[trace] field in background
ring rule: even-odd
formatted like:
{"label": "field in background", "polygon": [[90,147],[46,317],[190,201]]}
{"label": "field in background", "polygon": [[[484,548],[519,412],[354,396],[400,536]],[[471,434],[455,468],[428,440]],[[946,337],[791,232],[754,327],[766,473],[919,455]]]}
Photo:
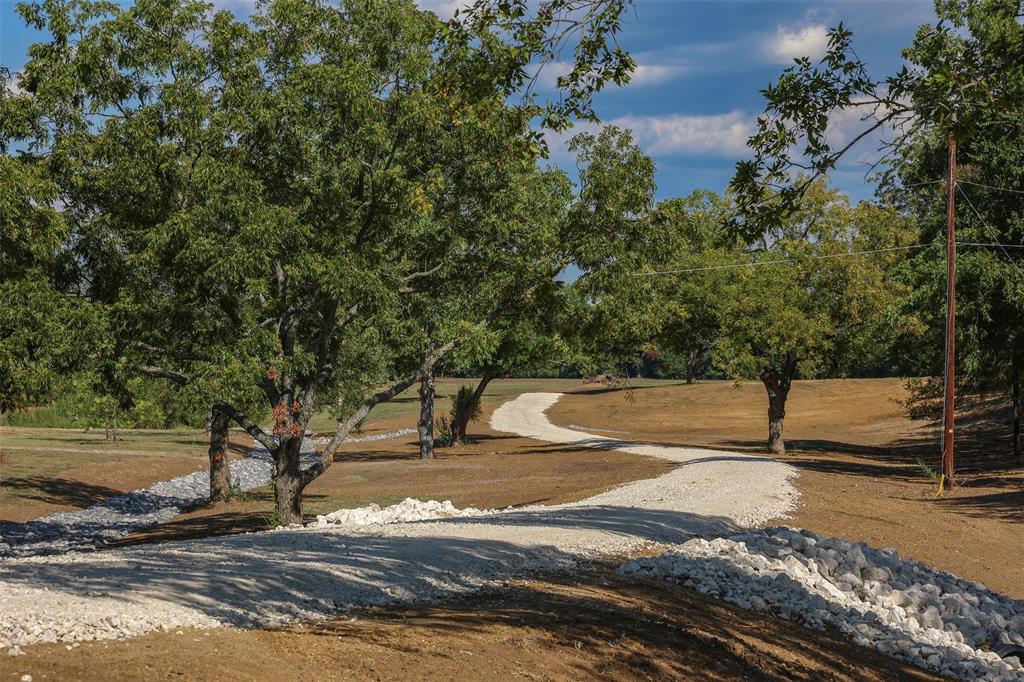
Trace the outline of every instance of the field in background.
{"label": "field in background", "polygon": [[[907,420],[898,401],[905,393],[899,379],[796,381],[785,421],[789,462],[800,469],[801,506],[789,523],[827,534],[899,548],[902,553],[985,583],[1014,597],[1024,597],[1024,571],[1016,550],[1024,543],[1024,482],[1020,464],[1008,456],[1006,412],[993,403],[959,414],[960,487],[935,498],[934,466],[938,453],[935,425]],[[451,500],[458,506],[496,506],[560,502],[580,498],[632,480],[664,472],[666,463],[623,453],[545,444],[491,431],[485,423],[492,409],[508,398],[525,391],[560,391],[568,394],[548,412],[556,424],[601,431],[618,438],[763,453],[767,431],[765,390],[756,383],[701,382],[693,386],[674,381],[634,382],[628,390],[570,380],[501,380],[492,382],[484,399],[484,418],[470,427],[473,444],[439,451],[435,462],[419,461],[415,436],[343,446],[330,470],[307,488],[305,511],[310,515],[374,503],[386,505],[408,496]],[[200,431],[126,431],[122,443],[105,443],[101,433],[51,429],[2,428],[4,463],[0,465],[0,519],[23,520],[46,512],[89,505],[113,494],[205,467],[206,436]],[[238,499],[187,512],[170,524],[126,538],[127,544],[263,529],[272,521],[273,498],[268,486]],[[418,413],[417,393],[412,389],[373,413],[361,432],[370,435],[414,426]],[[440,379],[437,415],[450,410],[449,396],[469,380]],[[244,452],[249,439],[237,432],[232,435],[236,458]],[[321,414],[315,428],[329,432],[335,427],[329,417]]]}
{"label": "field in background", "polygon": [[[899,402],[906,394],[900,379],[795,381],[787,408],[785,431],[788,453],[784,459],[801,471],[796,481],[803,502],[788,524],[830,535],[865,541],[874,546],[899,548],[901,554],[976,580],[1013,597],[1024,598],[1024,569],[1018,553],[1024,539],[1024,463],[1011,457],[1009,411],[1000,401],[990,400],[958,409],[957,441],[959,486],[937,497],[938,431],[934,423],[909,420]],[[616,438],[765,453],[767,436],[767,402],[763,386],[752,382],[737,388],[727,382],[702,382],[695,385],[660,386],[632,391],[628,400],[622,391],[568,394],[548,412],[553,422],[562,425],[574,424],[617,430]]]}
{"label": "field in background", "polygon": [[[89,506],[115,495],[206,467],[207,435],[202,429],[140,430],[119,430],[119,442],[106,441],[102,430],[85,430],[67,417],[69,406],[59,403],[11,416],[10,422],[50,426],[66,422],[72,428],[46,428],[0,425],[0,521],[24,521],[53,512]],[[387,504],[424,490],[401,477],[402,485],[376,491],[373,486],[344,485],[312,496],[308,508],[316,513],[372,502]],[[360,431],[361,436],[415,426],[419,408],[417,389],[411,388],[390,402],[377,406]],[[485,410],[519,393],[531,391],[568,391],[585,387],[580,380],[538,379],[493,380],[484,398]],[[464,384],[475,385],[475,379],[438,379],[437,415],[446,415],[451,407],[449,398]],[[374,457],[412,456],[417,446],[408,438],[374,447],[388,452]],[[253,499],[242,505],[259,509],[259,519],[270,516],[269,490],[254,491]],[[232,430],[235,457],[242,456],[252,440],[239,429]],[[330,415],[322,412],[310,423],[313,430],[331,432],[336,426]],[[429,486],[428,492],[444,494]]]}
{"label": "field in background", "polygon": [[[484,406],[496,403],[526,392],[569,392],[594,390],[601,387],[593,384],[585,384],[579,379],[496,379],[489,384],[483,399]],[[419,413],[418,386],[414,386],[390,401],[376,407],[367,421],[366,427],[373,428],[374,423],[402,418],[411,418],[410,426],[414,426]],[[463,384],[475,388],[479,380],[475,378],[439,378],[436,383],[436,393],[437,399],[435,411],[436,416],[447,416],[451,408],[451,399]],[[318,432],[335,430],[335,422],[328,412],[321,412],[311,421],[310,428]],[[669,380],[631,380],[630,385],[641,387],[674,385],[680,382]]]}

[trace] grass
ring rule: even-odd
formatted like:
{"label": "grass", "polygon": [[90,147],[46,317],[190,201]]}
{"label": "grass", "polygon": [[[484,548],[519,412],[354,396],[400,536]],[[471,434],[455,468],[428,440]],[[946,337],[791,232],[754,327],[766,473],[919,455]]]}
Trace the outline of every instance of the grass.
{"label": "grass", "polygon": [[[578,388],[581,384],[580,379],[509,379],[492,381],[486,390],[483,402],[488,403],[497,401],[526,392],[547,391],[563,392]],[[374,408],[367,422],[367,426],[378,420],[382,421],[403,418],[410,418],[412,424],[419,412],[418,385],[408,389],[389,402],[381,404]],[[437,401],[435,412],[438,416],[447,415],[451,407],[451,399],[463,384],[475,387],[479,379],[473,378],[444,378],[438,380],[436,389]],[[336,429],[336,422],[329,412],[323,411],[314,416],[310,423],[310,429],[317,432],[330,431]]]}
{"label": "grass", "polygon": [[[145,469],[152,469],[154,458],[194,462],[194,468],[201,468],[206,459],[206,441],[204,432],[196,430],[129,430],[122,433],[123,439],[116,442],[106,441],[102,432],[71,429],[2,427],[0,431],[0,510],[42,500],[55,501],[62,499],[73,506],[97,501],[122,477],[127,481],[133,474],[145,476]],[[121,464],[109,471],[110,485],[103,485],[103,480],[91,481],[93,488],[91,492],[88,477],[84,481],[71,475],[82,468],[115,463]]]}

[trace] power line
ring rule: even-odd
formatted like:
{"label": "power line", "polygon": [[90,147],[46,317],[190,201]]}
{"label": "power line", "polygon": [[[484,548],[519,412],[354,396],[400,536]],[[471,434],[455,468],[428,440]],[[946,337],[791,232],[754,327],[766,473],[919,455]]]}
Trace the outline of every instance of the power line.
{"label": "power line", "polygon": [[1006,244],[998,242],[990,242],[986,243],[976,242],[957,242],[957,246],[976,247],[994,247],[1020,249],[1024,249],[1024,245],[1018,244]]}
{"label": "power line", "polygon": [[[995,228],[991,227],[971,201],[967,194],[958,183],[957,187],[967,203],[978,217],[982,224],[986,230],[995,230]],[[1024,280],[1024,274],[1016,262],[1010,255],[1005,246],[997,241],[996,243],[1017,271],[1019,276]],[[995,232],[995,238],[998,239],[998,232]]]}
{"label": "power line", "polygon": [[1020,190],[1011,188],[999,187],[964,180],[960,180],[957,184],[965,184],[972,185],[985,188],[999,191],[1003,191],[1020,194],[1024,194],[1024,190]]}
{"label": "power line", "polygon": [[705,267],[634,273],[638,276],[645,276],[731,269],[768,265],[792,263],[797,263],[803,260],[819,260],[872,254],[926,248],[933,244],[914,244],[859,251],[831,254],[811,255],[803,257],[794,257],[765,261],[754,261]]}

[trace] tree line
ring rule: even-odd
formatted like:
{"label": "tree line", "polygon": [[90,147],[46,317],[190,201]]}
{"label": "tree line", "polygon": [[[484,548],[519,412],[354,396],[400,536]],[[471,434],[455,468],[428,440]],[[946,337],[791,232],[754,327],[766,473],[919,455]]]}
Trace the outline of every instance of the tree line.
{"label": "tree line", "polygon": [[[435,378],[442,371],[480,376],[443,421],[446,439],[463,440],[489,381],[555,367],[585,374],[648,363],[693,379],[708,374],[763,383],[768,401],[769,449],[783,453],[787,398],[794,379],[879,374],[934,376],[941,360],[943,265],[942,151],[951,126],[962,136],[963,190],[977,210],[962,216],[965,242],[1021,245],[1024,170],[1018,104],[1024,81],[1024,38],[1017,1],[940,2],[937,23],[920,29],[898,74],[877,81],[855,55],[852,35],[839,25],[821,62],[799,59],[765,92],[766,110],[729,189],[655,201],[655,165],[625,130],[607,127],[570,138],[579,177],[545,164],[547,134],[568,134],[572,121],[595,120],[594,93],[627,82],[635,63],[616,43],[627,0],[479,0],[446,22],[408,2],[283,0],[261,3],[246,21],[200,2],[141,0],[126,8],[110,2],[46,2],[18,6],[26,22],[46,35],[0,94],[2,281],[0,288],[0,410],[7,412],[46,401],[75,381],[106,410],[153,419],[154,403],[207,423],[210,431],[211,498],[228,493],[227,439],[233,423],[272,453],[277,511],[283,523],[302,522],[302,490],[329,467],[339,446],[376,406],[418,387],[420,454],[431,458],[436,443]],[[961,287],[962,381],[977,388],[1019,386],[1021,290],[1019,251],[978,245],[964,251]],[[892,130],[876,199],[855,204],[828,184],[828,175],[847,151],[827,135],[830,115],[861,107],[866,131]],[[327,411],[337,420],[337,431],[313,467],[300,467],[300,446],[314,414]],[[537,69],[573,56],[552,97],[536,92]]]}

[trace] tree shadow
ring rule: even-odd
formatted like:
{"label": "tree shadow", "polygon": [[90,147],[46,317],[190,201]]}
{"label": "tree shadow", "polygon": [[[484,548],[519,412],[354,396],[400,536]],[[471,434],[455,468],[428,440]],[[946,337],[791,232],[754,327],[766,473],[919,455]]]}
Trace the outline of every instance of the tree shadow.
{"label": "tree shadow", "polygon": [[[104,549],[187,540],[205,537],[222,536],[263,531],[270,527],[270,506],[266,512],[254,511],[242,511],[226,512],[176,520],[147,529],[135,532],[112,541],[100,543],[99,547]],[[268,492],[252,495],[258,501],[268,505],[272,504],[273,498]]]}
{"label": "tree shadow", "polygon": [[936,503],[946,508],[962,512],[970,516],[982,518],[994,518],[1017,523],[1024,522],[1024,490],[1017,491],[957,497],[952,496],[936,499]]}
{"label": "tree shadow", "polygon": [[[546,575],[529,583],[475,596],[449,599],[439,604],[357,611],[356,618],[332,619],[284,629],[302,634],[358,641],[413,656],[422,652],[413,639],[400,636],[411,631],[434,642],[440,636],[490,635],[497,627],[510,629],[519,637],[528,637],[532,646],[523,654],[511,648],[506,656],[532,661],[547,648],[571,652],[562,659],[582,679],[821,679],[859,679],[858,670],[886,670],[890,679],[938,679],[835,637],[708,598],[670,583],[617,575],[605,564],[571,575]],[[805,665],[789,653],[798,651],[815,663]]]}
{"label": "tree shadow", "polygon": [[122,491],[103,486],[65,478],[54,478],[39,476],[4,478],[0,483],[0,487],[8,489],[21,498],[62,506],[86,507],[101,503],[114,495],[123,495]]}
{"label": "tree shadow", "polygon": [[[226,622],[253,626],[264,620],[257,615],[269,609],[281,617],[300,618],[333,613],[340,608],[430,597],[439,593],[473,590],[485,576],[521,575],[539,569],[564,569],[579,559],[543,542],[555,536],[588,552],[620,551],[624,535],[638,542],[683,542],[699,534],[719,534],[736,530],[728,520],[683,513],[607,506],[571,508],[557,511],[505,513],[490,519],[484,517],[405,525],[406,537],[369,536],[361,529],[283,531],[200,539],[178,543],[170,555],[166,545],[136,546],[112,552],[82,555],[73,563],[39,558],[31,562],[6,562],[0,566],[0,580],[21,587],[48,587],[56,592],[84,596],[100,593],[129,603],[141,596],[157,597]],[[238,521],[226,516],[225,523]]]}
{"label": "tree shadow", "polygon": [[[573,508],[540,514],[527,512],[502,514],[499,521],[477,518],[407,525],[400,530],[403,535],[367,535],[355,530],[268,532],[178,543],[170,554],[165,546],[140,546],[94,555],[82,555],[73,562],[41,560],[0,564],[0,581],[15,588],[46,588],[53,599],[101,597],[122,602],[123,611],[140,613],[153,607],[140,600],[155,599],[185,608],[187,619],[199,613],[233,625],[250,627],[284,619],[310,620],[354,608],[413,602],[475,591],[489,581],[553,572],[575,581],[578,568],[590,556],[621,553],[623,535],[633,539],[638,548],[649,542],[682,542],[695,536],[716,537],[737,530],[728,520],[677,512],[606,506]],[[550,607],[561,614],[550,619],[551,632],[559,632],[564,615],[588,612],[581,620],[588,629],[636,621],[636,613],[596,606],[575,595],[562,611],[553,600]],[[469,608],[435,626],[447,629],[474,629],[495,617],[492,612]],[[781,651],[806,647],[806,635],[797,625],[778,628],[774,643]],[[780,577],[787,590],[796,590],[796,599],[819,605],[824,599],[789,579]],[[702,560],[702,570],[727,575],[731,565],[718,557]],[[736,625],[719,624],[731,641],[743,641]],[[337,624],[322,623],[323,634],[333,634]],[[840,617],[861,618],[856,610],[849,607]],[[883,632],[895,636],[897,630],[877,622]],[[164,622],[171,629],[179,623]]]}

